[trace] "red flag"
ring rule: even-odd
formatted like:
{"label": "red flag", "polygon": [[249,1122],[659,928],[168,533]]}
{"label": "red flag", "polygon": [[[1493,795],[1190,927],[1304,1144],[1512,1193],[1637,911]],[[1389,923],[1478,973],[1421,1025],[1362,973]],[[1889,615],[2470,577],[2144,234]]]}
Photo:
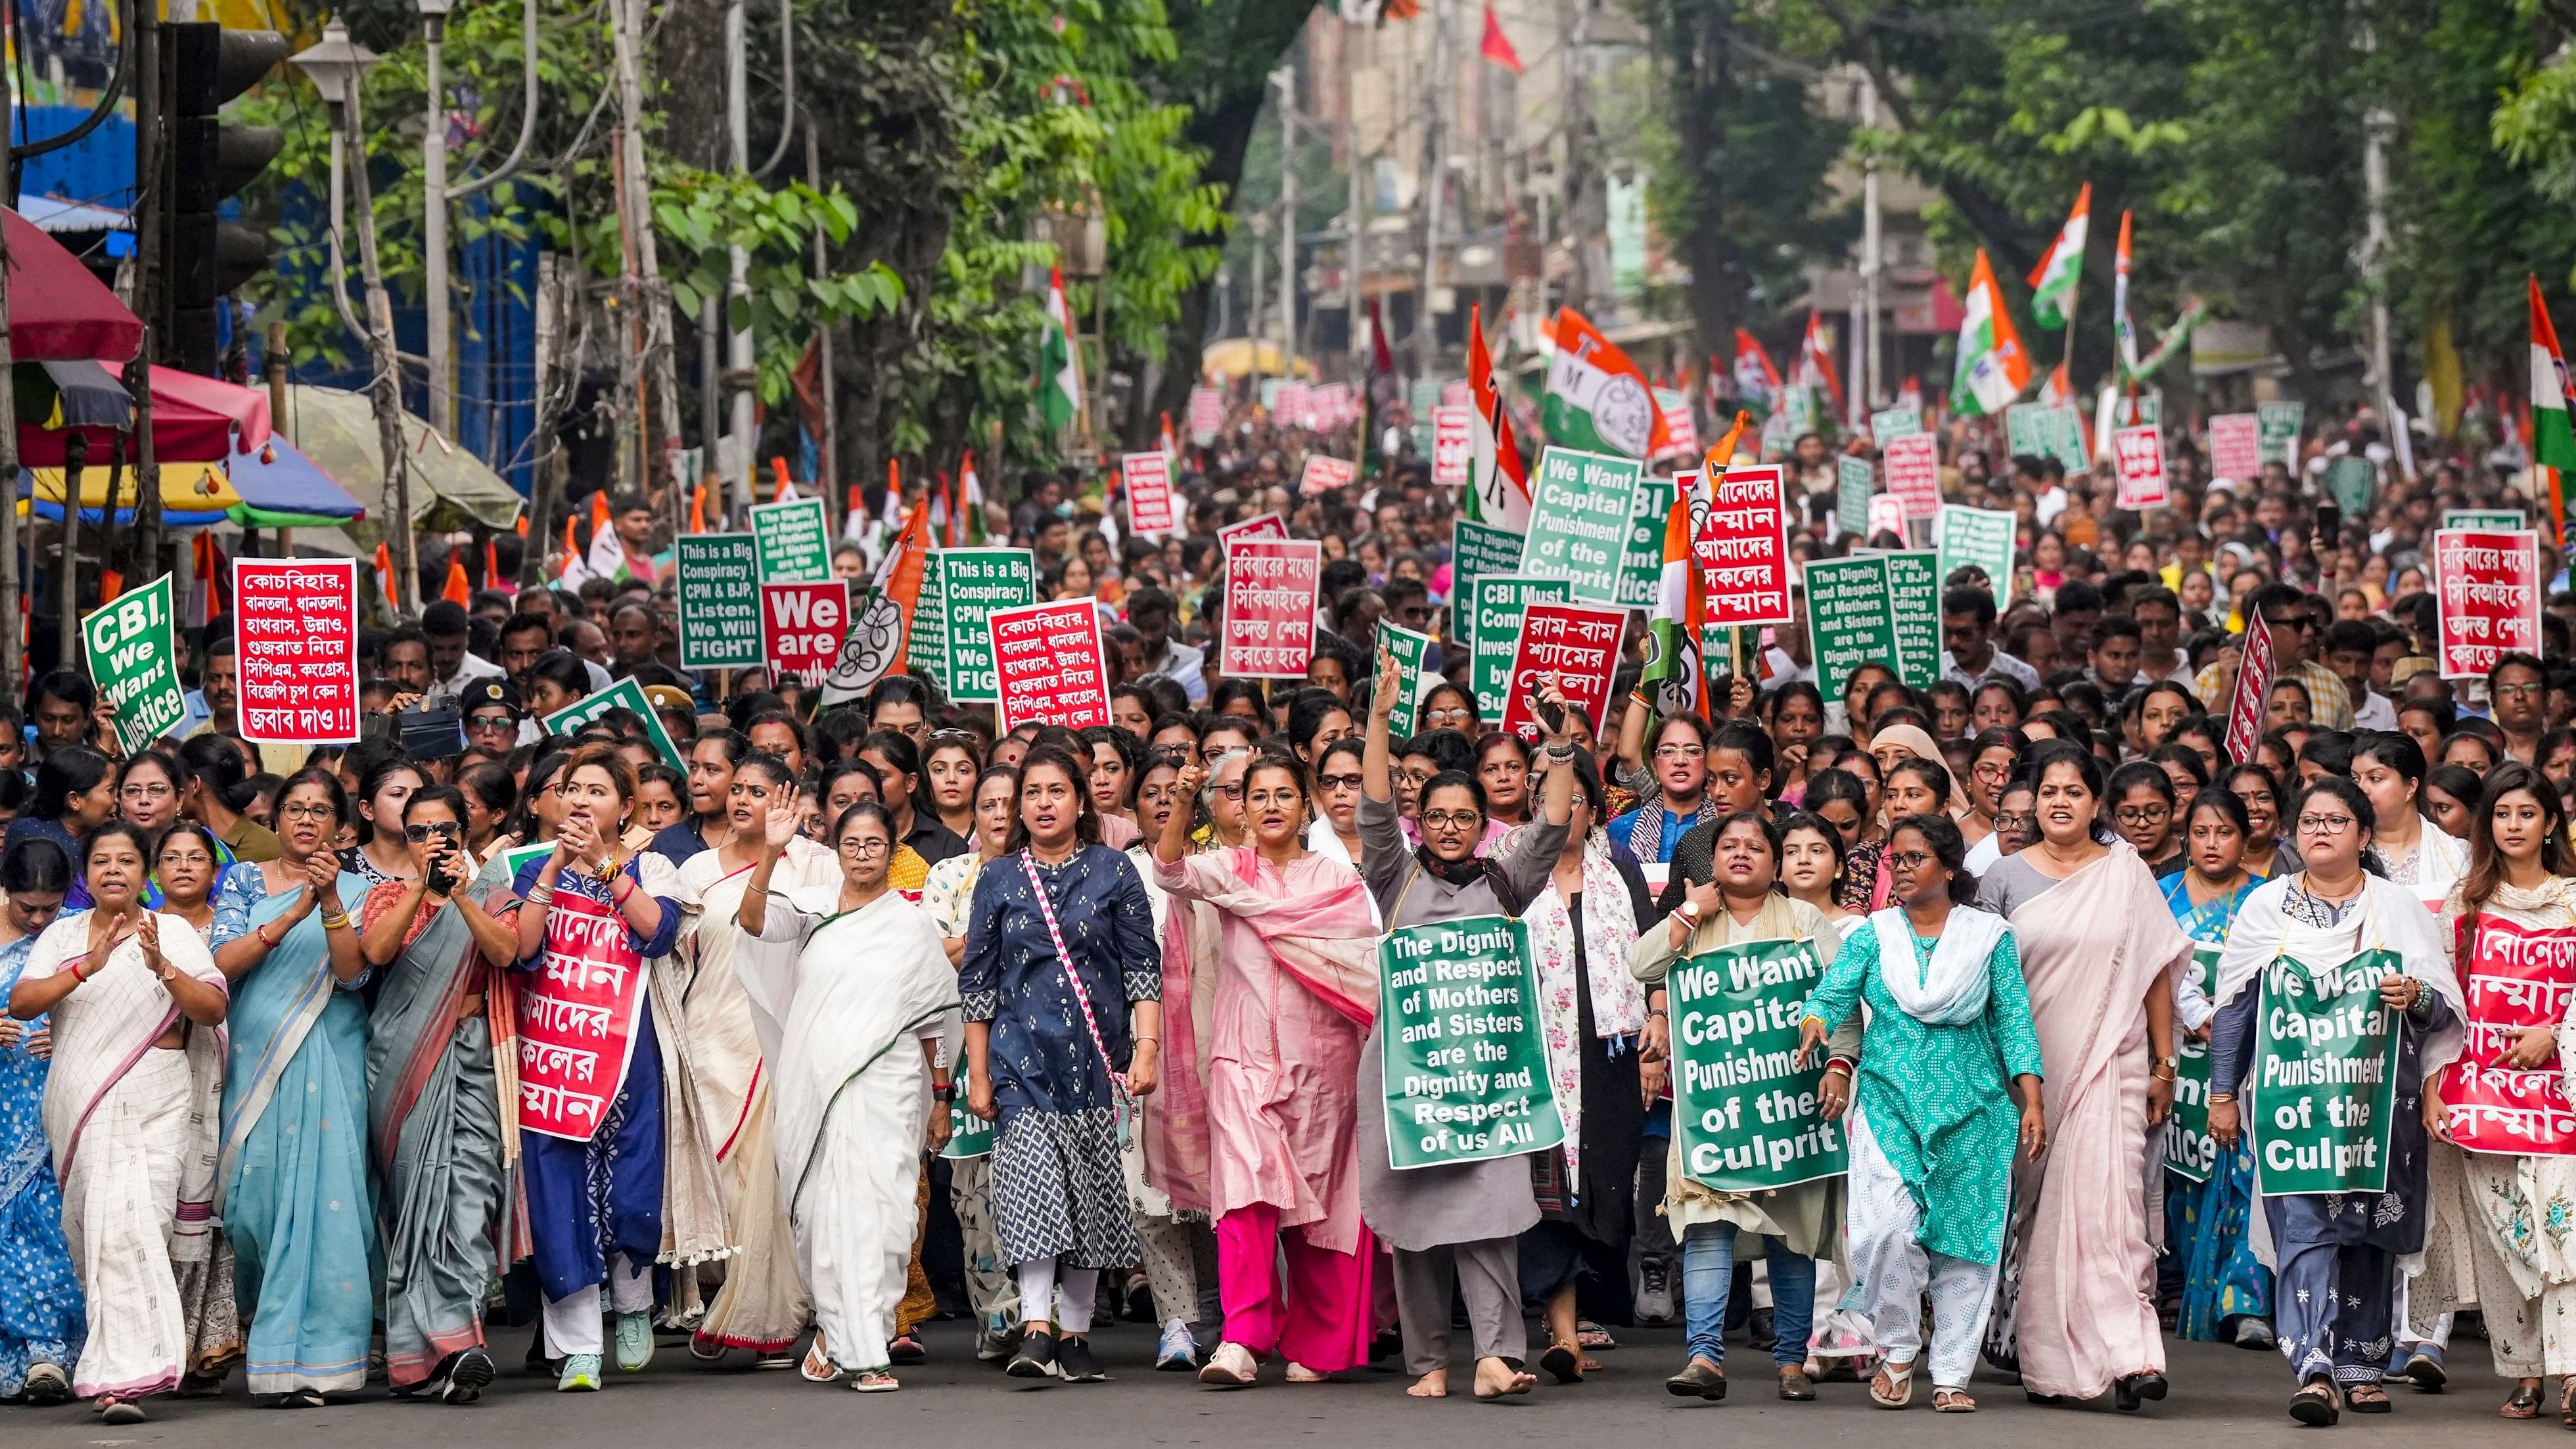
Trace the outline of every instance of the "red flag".
{"label": "red flag", "polygon": [[398,612],[401,606],[398,585],[388,545],[381,543],[375,548],[374,563],[379,575],[380,584],[388,609]]}
{"label": "red flag", "polygon": [[123,591],[122,575],[118,571],[103,569],[101,575],[101,607],[113,602]]}
{"label": "red flag", "polygon": [[497,544],[493,539],[487,538],[484,545],[484,587],[489,588],[499,588],[503,586],[497,556]]}
{"label": "red flag", "polygon": [[784,457],[773,455],[772,462],[776,487],[774,497],[775,501],[787,501],[791,496],[793,491]]}
{"label": "red flag", "polygon": [[1836,416],[1844,412],[1843,390],[1831,349],[1822,329],[1820,314],[1812,308],[1802,344],[1801,358],[1795,370],[1800,385],[1825,387],[1830,396]]}
{"label": "red flag", "polygon": [[450,550],[448,567],[441,591],[441,598],[457,603],[460,607],[469,605],[471,600],[471,587],[460,551]]}
{"label": "red flag", "polygon": [[590,524],[593,539],[611,527],[611,516],[607,492],[604,488],[591,494]]}
{"label": "red flag", "polygon": [[690,521],[690,533],[701,534],[706,531],[705,508],[707,492],[706,487],[702,484],[694,488]]}
{"label": "red flag", "polygon": [[1501,66],[1517,76],[1524,73],[1524,65],[1515,48],[1504,30],[1489,0],[1484,9],[1484,21],[1480,53],[1483,59]]}

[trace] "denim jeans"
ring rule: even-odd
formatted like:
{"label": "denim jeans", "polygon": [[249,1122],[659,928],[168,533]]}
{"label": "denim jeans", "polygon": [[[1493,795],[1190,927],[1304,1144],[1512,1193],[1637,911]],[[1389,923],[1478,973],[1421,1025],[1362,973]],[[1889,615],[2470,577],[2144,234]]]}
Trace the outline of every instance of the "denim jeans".
{"label": "denim jeans", "polygon": [[[1724,1222],[1692,1225],[1682,1240],[1684,1312],[1688,1355],[1722,1365],[1724,1358],[1723,1332],[1732,1283],[1738,1227]],[[1804,1363],[1811,1331],[1816,1277],[1814,1259],[1789,1251],[1780,1239],[1765,1237],[1762,1241],[1768,1266],[1777,1341],[1774,1360],[1783,1365]]]}

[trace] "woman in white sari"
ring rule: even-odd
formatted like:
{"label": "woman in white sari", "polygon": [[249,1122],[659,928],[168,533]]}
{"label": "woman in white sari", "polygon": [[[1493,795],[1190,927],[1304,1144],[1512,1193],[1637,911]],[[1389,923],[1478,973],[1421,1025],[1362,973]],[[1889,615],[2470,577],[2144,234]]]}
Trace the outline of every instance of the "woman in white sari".
{"label": "woman in white sari", "polygon": [[[679,945],[660,967],[675,973],[692,1070],[690,1082],[713,1141],[735,1251],[725,1265],[724,1283],[693,1332],[692,1353],[702,1359],[720,1359],[727,1348],[749,1348],[766,1368],[792,1364],[791,1349],[812,1314],[792,1254],[777,1250],[788,1240],[772,1146],[773,1115],[759,1036],[735,964],[735,914],[763,854],[761,832],[770,808],[794,797],[794,776],[777,756],[755,752],[735,764],[725,798],[732,832],[726,843],[693,856],[679,867],[677,896],[684,914]],[[830,851],[801,836],[789,841],[772,869],[771,888],[783,892],[839,882]]]}
{"label": "woman in white sari", "polygon": [[44,1105],[45,1126],[62,1192],[65,1237],[87,1301],[89,1334],[74,1375],[75,1393],[95,1399],[105,1422],[122,1425],[144,1421],[137,1399],[178,1386],[187,1331],[170,1250],[192,1104],[192,1080],[182,1020],[208,1030],[223,1022],[229,1002],[225,982],[205,945],[185,921],[142,910],[148,843],[139,827],[113,821],[94,832],[81,851],[92,911],[57,920],[38,940],[9,998],[9,1015],[23,1021],[51,1012],[53,1056]]}
{"label": "woman in white sari", "polygon": [[952,1087],[938,1048],[960,1004],[956,978],[929,917],[887,886],[894,845],[892,822],[881,806],[865,801],[842,812],[830,834],[843,872],[840,882],[778,893],[771,884],[780,854],[800,821],[791,805],[773,804],[763,824],[764,849],[739,903],[735,961],[773,1074],[772,1101],[779,1185],[819,1327],[806,1370],[809,1378],[847,1369],[857,1392],[896,1390],[888,1349],[906,1287],[924,1143],[933,1150],[946,1141]]}

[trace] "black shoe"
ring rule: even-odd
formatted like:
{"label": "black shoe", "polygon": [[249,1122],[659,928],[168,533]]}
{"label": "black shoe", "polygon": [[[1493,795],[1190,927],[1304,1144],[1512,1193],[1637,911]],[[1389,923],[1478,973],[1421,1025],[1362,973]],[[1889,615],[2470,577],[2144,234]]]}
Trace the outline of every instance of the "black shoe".
{"label": "black shoe", "polygon": [[1695,1397],[1711,1402],[1723,1400],[1727,1392],[1727,1382],[1721,1370],[1695,1357],[1682,1371],[1668,1378],[1666,1384],[1668,1393],[1680,1397]]}
{"label": "black shoe", "polygon": [[2122,1412],[2136,1412],[2144,1400],[2162,1400],[2167,1396],[2168,1382],[2163,1374],[2151,1372],[2125,1377],[2115,1381],[2115,1407]]}
{"label": "black shoe", "polygon": [[1373,1367],[1399,1357],[1402,1349],[1402,1339],[1400,1333],[1393,1331],[1377,1333],[1370,1343],[1367,1356],[1369,1362]]}
{"label": "black shoe", "polygon": [[926,1349],[917,1336],[908,1334],[892,1340],[888,1347],[889,1363],[905,1365],[925,1363],[928,1358]]}
{"label": "black shoe", "polygon": [[1757,1352],[1769,1352],[1778,1341],[1773,1310],[1766,1308],[1756,1308],[1749,1314],[1746,1326],[1749,1346]]}
{"label": "black shoe", "polygon": [[1091,1352],[1087,1337],[1066,1337],[1058,1348],[1055,1360],[1058,1375],[1067,1382],[1094,1382],[1105,1381],[1107,1376],[1098,1366]]}
{"label": "black shoe", "polygon": [[1008,1376],[1025,1379],[1042,1379],[1054,1376],[1056,1372],[1057,1349],[1054,1336],[1046,1331],[1032,1329],[1025,1334],[1019,1347],[1004,1371]]}
{"label": "black shoe", "polygon": [[492,1382],[496,1371],[490,1355],[482,1348],[471,1348],[452,1355],[439,1382],[437,1397],[441,1403],[456,1405],[472,1404],[478,1400],[481,1391]]}

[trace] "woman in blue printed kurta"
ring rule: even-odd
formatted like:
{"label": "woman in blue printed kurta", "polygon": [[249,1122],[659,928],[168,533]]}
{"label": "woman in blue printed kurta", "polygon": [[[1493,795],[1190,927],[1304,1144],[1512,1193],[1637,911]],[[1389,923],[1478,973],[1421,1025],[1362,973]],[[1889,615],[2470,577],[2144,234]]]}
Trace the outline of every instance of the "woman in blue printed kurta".
{"label": "woman in blue printed kurta", "polygon": [[959,982],[966,1022],[970,1110],[999,1124],[992,1159],[991,1199],[1003,1258],[1017,1267],[1025,1329],[1011,1375],[1042,1379],[1052,1366],[1071,1382],[1100,1378],[1086,1344],[1098,1269],[1132,1264],[1140,1255],[1122,1170],[1120,1094],[1110,1072],[1123,1072],[1128,1094],[1152,1091],[1159,1051],[1161,956],[1143,883],[1128,856],[1099,844],[1085,767],[1060,750],[1040,747],[1022,765],[1020,805],[1005,852],[982,871],[974,889]]}
{"label": "woman in blue printed kurta", "polygon": [[[0,1400],[25,1395],[33,1402],[56,1403],[70,1396],[69,1371],[86,1336],[83,1298],[62,1228],[62,1201],[41,1116],[51,1042],[47,1017],[21,1023],[0,1016]],[[73,878],[68,857],[50,840],[23,841],[0,858],[0,888],[8,892],[0,927],[15,938],[0,946],[0,999],[15,986],[37,937],[59,912]]]}
{"label": "woman in blue printed kurta", "polygon": [[[2240,1142],[2235,1150],[2216,1154],[2207,1178],[2196,1184],[2167,1172],[2167,1267],[2181,1282],[2178,1328],[2183,1337],[2204,1341],[2232,1341],[2259,1349],[2273,1342],[2269,1324],[2271,1272],[2256,1258],[2248,1229],[2254,1166],[2250,1143]],[[2261,882],[2242,867],[2242,852],[2251,835],[2248,813],[2239,798],[2224,791],[2201,791],[2184,821],[2186,868],[2163,879],[2162,893],[2180,928],[2196,944],[2188,991],[2177,989],[2177,1025],[2206,1036],[2211,1012],[2201,974],[2213,963],[2245,900]]]}

